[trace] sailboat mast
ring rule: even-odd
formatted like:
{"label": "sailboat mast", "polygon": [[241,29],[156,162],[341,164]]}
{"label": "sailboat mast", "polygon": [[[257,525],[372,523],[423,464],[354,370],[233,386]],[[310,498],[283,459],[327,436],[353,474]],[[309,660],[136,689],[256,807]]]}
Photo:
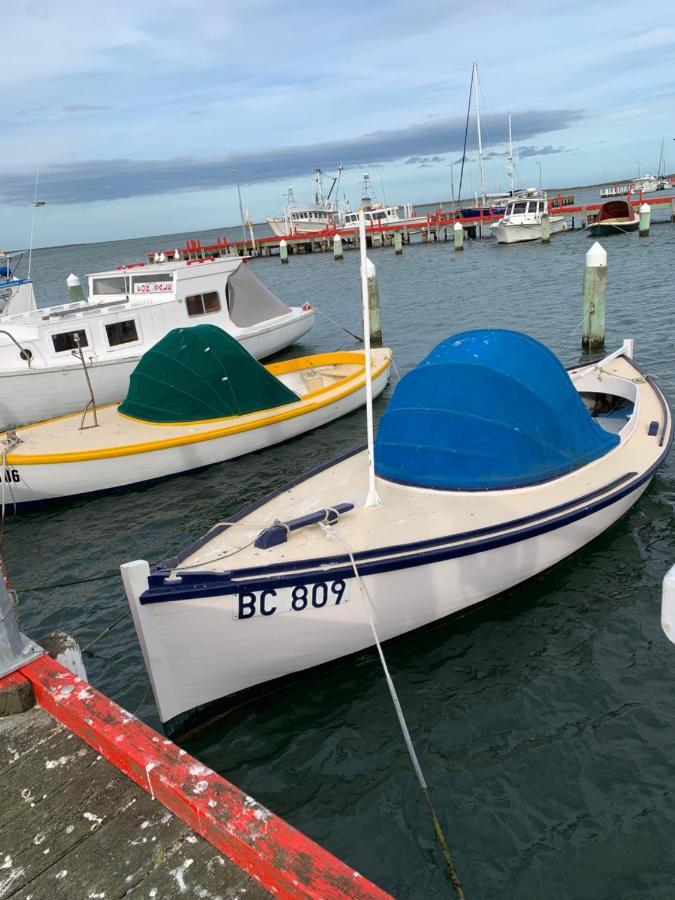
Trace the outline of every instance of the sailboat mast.
{"label": "sailboat mast", "polygon": [[375,484],[374,453],[374,433],[372,383],[372,370],[370,346],[370,323],[368,293],[368,274],[367,270],[368,262],[366,247],[365,217],[363,207],[359,211],[360,276],[361,274],[361,283],[364,337],[365,372],[368,456],[369,484],[368,494],[365,503],[365,507],[376,507],[380,505],[380,501]]}
{"label": "sailboat mast", "polygon": [[508,162],[507,167],[507,173],[510,179],[511,189],[511,196],[515,195],[514,176],[513,156],[512,147],[512,139],[511,116],[509,112],[508,117],[509,147],[509,153],[507,159]]}
{"label": "sailboat mast", "polygon": [[477,69],[477,64],[473,62],[473,77],[475,81],[476,111],[476,115],[478,139],[478,147],[480,174],[481,200],[482,204],[485,205],[485,193],[484,172],[483,161],[482,138],[480,120],[480,112],[479,89]]}

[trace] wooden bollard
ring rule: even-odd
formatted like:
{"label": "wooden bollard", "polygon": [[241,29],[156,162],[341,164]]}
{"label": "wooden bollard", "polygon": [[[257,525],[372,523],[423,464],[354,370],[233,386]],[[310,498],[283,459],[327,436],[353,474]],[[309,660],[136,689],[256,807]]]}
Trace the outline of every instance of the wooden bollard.
{"label": "wooden bollard", "polygon": [[541,242],[546,244],[550,243],[551,235],[551,227],[550,218],[548,213],[544,213],[541,218]]}
{"label": "wooden bollard", "polygon": [[464,230],[460,222],[455,222],[453,227],[454,247],[455,251],[463,251],[464,234]]}
{"label": "wooden bollard", "polygon": [[394,245],[395,255],[402,255],[403,251],[403,243],[402,236],[401,232],[394,232],[393,241]]}
{"label": "wooden bollard", "polygon": [[280,260],[282,264],[288,264],[288,246],[286,240],[282,239],[279,244],[279,252]]}
{"label": "wooden bollard", "polygon": [[370,327],[370,340],[371,346],[378,347],[382,347],[382,337],[379,290],[375,265],[368,258],[366,261],[366,268],[368,291],[369,317]]}
{"label": "wooden bollard", "polygon": [[595,242],[586,255],[586,262],[583,281],[583,321],[582,350],[591,351],[604,348],[605,342],[605,299],[608,273],[607,266],[607,253],[599,242]]}
{"label": "wooden bollard", "polygon": [[675,221],[675,198],[671,198],[671,212],[670,219],[671,223]]}
{"label": "wooden bollard", "polygon": [[343,260],[343,249],[342,240],[340,235],[336,233],[333,238],[333,251],[335,261]]}
{"label": "wooden bollard", "polygon": [[645,237],[649,236],[650,227],[651,207],[646,202],[639,206],[639,237]]}

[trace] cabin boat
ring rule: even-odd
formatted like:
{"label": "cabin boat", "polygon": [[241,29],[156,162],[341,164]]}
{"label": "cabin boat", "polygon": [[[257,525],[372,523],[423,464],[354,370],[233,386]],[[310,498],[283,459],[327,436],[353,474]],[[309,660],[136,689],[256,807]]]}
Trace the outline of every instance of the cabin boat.
{"label": "cabin boat", "polygon": [[373,195],[372,184],[368,173],[364,173],[361,190],[362,196],[361,205],[356,212],[345,211],[340,218],[340,227],[345,230],[357,229],[359,225],[359,217],[362,212],[366,228],[389,226],[398,226],[403,227],[424,225],[427,221],[426,216],[416,216],[411,204],[405,204],[403,208],[403,215],[399,216],[399,207],[373,201]]}
{"label": "cabin boat", "polygon": [[551,235],[568,229],[564,216],[559,214],[549,214],[548,198],[545,192],[530,189],[518,194],[507,202],[503,217],[498,221],[491,224],[490,229],[498,243],[508,244],[542,239],[542,218],[545,213],[549,218]]}
{"label": "cabin boat", "polygon": [[325,198],[321,169],[316,169],[314,173],[316,187],[315,192],[315,199],[313,203],[300,204],[295,201],[293,188],[289,188],[282,217],[268,217],[267,222],[274,235],[281,237],[317,233],[336,228],[339,224],[341,211],[330,199],[331,194],[335,188],[337,194],[342,167],[340,166],[327,195]]}
{"label": "cabin boat", "polygon": [[399,382],[380,422],[371,468],[368,450],[351,451],[229,517],[181,553],[151,568],[142,559],[122,565],[122,576],[161,720],[168,734],[184,734],[272,680],[290,677],[374,645],[371,617],[384,641],[473,606],[553,566],[601,534],[637,502],[669,451],[673,435],[672,415],[658,385],[633,362],[632,341],[600,361],[565,369],[547,348],[523,334],[482,328],[449,337]]}
{"label": "cabin boat", "polygon": [[[260,450],[298,435],[355,410],[365,402],[365,366],[363,350],[319,354],[262,366],[232,337],[215,325],[202,324],[173,330],[144,354],[130,377],[129,393],[122,404],[100,407],[83,415],[77,413],[21,428],[0,436],[0,445],[9,479],[5,486],[5,502],[19,505],[108,490],[166,477]],[[372,350],[374,395],[382,393],[389,379],[390,349]]]}
{"label": "cabin boat", "polygon": [[265,287],[241,259],[172,261],[155,264],[137,264],[88,275],[88,299],[38,309],[30,282],[8,286],[13,291],[0,318],[0,426],[2,430],[81,410],[90,400],[89,379],[97,405],[119,401],[126,394],[131,373],[142,354],[174,328],[204,322],[212,323],[232,335],[256,358],[264,358],[296,342],[313,327],[314,311],[309,305],[290,308]]}
{"label": "cabin boat", "polygon": [[631,183],[631,191],[634,193],[641,193],[643,194],[656,192],[658,188],[658,179],[652,175],[645,175],[633,179]]}
{"label": "cabin boat", "polygon": [[591,236],[605,236],[627,232],[631,232],[637,230],[639,226],[639,215],[632,204],[624,200],[612,200],[602,204],[595,220],[588,225],[588,230]]}

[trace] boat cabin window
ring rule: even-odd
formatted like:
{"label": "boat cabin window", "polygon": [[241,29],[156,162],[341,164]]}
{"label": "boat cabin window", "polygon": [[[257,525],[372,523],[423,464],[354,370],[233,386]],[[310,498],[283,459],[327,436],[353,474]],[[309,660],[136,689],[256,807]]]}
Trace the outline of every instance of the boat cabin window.
{"label": "boat cabin window", "polygon": [[85,330],[76,330],[67,332],[57,333],[51,335],[54,351],[58,353],[75,350],[78,346],[78,340],[80,347],[88,347],[89,345]]}
{"label": "boat cabin window", "polygon": [[215,291],[202,294],[192,295],[186,297],[186,305],[188,316],[192,317],[217,312],[221,309],[219,294]]}
{"label": "boat cabin window", "polygon": [[92,294],[97,295],[124,294],[128,292],[130,288],[130,276],[111,276],[109,277],[96,278],[92,280]]}
{"label": "boat cabin window", "polygon": [[526,212],[527,207],[527,203],[523,202],[519,202],[512,205],[512,214],[521,214]]}
{"label": "boat cabin window", "polygon": [[133,294],[157,293],[161,292],[164,293],[173,291],[173,273],[156,273],[145,275],[135,275],[133,278]]}
{"label": "boat cabin window", "polygon": [[109,346],[112,347],[136,341],[138,340],[138,336],[135,319],[122,321],[106,325],[106,330]]}

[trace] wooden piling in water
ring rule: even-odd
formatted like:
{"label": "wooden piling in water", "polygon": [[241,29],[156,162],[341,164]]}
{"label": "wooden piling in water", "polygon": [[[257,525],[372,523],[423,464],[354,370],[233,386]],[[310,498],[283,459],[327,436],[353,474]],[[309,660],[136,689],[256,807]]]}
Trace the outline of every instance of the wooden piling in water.
{"label": "wooden piling in water", "polygon": [[379,291],[376,268],[369,258],[366,261],[366,267],[368,291],[369,316],[370,328],[370,342],[373,347],[382,347],[382,337],[380,307]]}
{"label": "wooden piling in water", "polygon": [[393,236],[393,240],[395,255],[402,255],[403,249],[403,243],[402,236],[401,232],[397,231]]}
{"label": "wooden piling in water", "polygon": [[548,213],[543,213],[541,220],[541,242],[545,244],[550,243],[551,235],[551,227],[550,218]]}
{"label": "wooden piling in water", "polygon": [[650,227],[651,207],[646,203],[642,203],[639,208],[639,237],[645,237],[649,236]]}
{"label": "wooden piling in water", "polygon": [[463,251],[464,233],[464,229],[460,222],[455,222],[453,229],[454,247],[455,251]]}
{"label": "wooden piling in water", "polygon": [[343,250],[342,239],[340,235],[336,233],[333,238],[333,250],[334,258],[337,262],[343,260]]}
{"label": "wooden piling in water", "polygon": [[279,252],[280,260],[282,264],[288,264],[288,245],[286,240],[282,239],[279,244]]}
{"label": "wooden piling in water", "polygon": [[582,348],[585,352],[604,348],[605,342],[605,301],[608,271],[607,266],[607,253],[599,242],[595,242],[586,255],[586,263],[584,271],[582,317],[583,324],[582,339]]}

